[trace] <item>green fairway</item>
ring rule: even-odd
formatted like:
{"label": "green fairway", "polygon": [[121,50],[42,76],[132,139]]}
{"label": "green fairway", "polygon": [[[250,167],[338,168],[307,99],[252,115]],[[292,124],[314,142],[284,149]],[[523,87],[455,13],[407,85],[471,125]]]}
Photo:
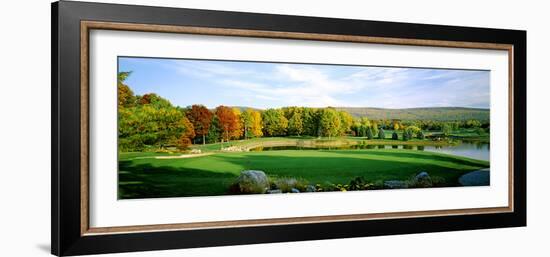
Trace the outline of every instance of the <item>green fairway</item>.
{"label": "green fairway", "polygon": [[489,162],[450,155],[419,151],[390,149],[384,150],[290,150],[255,152],[237,152],[233,153],[217,152],[211,155],[193,158],[171,159],[159,159],[153,158],[158,154],[148,153],[119,153],[119,199],[166,197],[223,195],[228,193],[228,188],[241,171],[251,169],[264,171],[269,177],[282,177],[303,178],[311,184],[324,183],[348,183],[351,179],[361,176],[370,181],[405,180],[410,178],[421,171],[427,171],[431,176],[444,178],[448,186],[457,186],[458,177],[470,171],[489,167]]}

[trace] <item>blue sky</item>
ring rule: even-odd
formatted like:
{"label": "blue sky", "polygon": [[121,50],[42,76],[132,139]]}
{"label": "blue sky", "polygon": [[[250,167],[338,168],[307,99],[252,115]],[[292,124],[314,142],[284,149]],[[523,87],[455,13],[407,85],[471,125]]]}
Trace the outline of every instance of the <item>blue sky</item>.
{"label": "blue sky", "polygon": [[212,109],[219,105],[252,107],[262,109],[290,106],[325,107],[368,107],[391,108],[440,107],[465,107],[490,108],[490,71],[484,71],[378,67],[331,65],[269,63],[146,58],[119,57],[119,71],[133,71],[126,82],[136,94],[141,95],[153,92],[182,107],[194,104],[202,104]]}

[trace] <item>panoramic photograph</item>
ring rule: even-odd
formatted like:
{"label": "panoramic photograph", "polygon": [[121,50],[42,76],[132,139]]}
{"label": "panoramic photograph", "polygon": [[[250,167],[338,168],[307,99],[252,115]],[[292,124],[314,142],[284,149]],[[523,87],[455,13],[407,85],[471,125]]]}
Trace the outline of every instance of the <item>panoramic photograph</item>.
{"label": "panoramic photograph", "polygon": [[449,187],[490,186],[490,70],[471,70],[319,64],[285,63],[133,57],[118,57],[118,199],[129,199],[270,194],[317,193],[323,192],[344,193],[351,191],[423,189]]}

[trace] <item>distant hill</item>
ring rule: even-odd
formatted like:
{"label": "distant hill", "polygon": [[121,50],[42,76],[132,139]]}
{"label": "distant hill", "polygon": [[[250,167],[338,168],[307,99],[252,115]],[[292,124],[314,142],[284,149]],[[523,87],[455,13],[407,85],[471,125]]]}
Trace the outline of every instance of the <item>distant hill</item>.
{"label": "distant hill", "polygon": [[355,117],[360,117],[365,116],[372,120],[373,119],[389,119],[412,120],[437,120],[441,121],[454,120],[466,120],[470,119],[485,120],[489,120],[490,116],[490,109],[455,107],[435,107],[417,108],[395,109],[376,108],[364,107],[338,107],[334,109],[346,111]]}
{"label": "distant hill", "polygon": [[[363,117],[365,116],[372,120],[390,119],[409,120],[434,120],[441,121],[464,120],[472,119],[481,120],[490,120],[490,113],[489,109],[477,108],[453,107],[433,107],[415,108],[393,109],[384,108],[362,107],[335,107],[336,110],[345,111],[352,115],[354,117]],[[251,109],[259,111],[263,109],[243,106],[232,106],[232,108],[237,108],[244,112],[247,109]]]}
{"label": "distant hill", "polygon": [[245,110],[250,109],[256,111],[264,111],[261,109],[252,107],[242,106],[229,106],[232,108],[236,108],[240,110],[242,112],[247,111]]}

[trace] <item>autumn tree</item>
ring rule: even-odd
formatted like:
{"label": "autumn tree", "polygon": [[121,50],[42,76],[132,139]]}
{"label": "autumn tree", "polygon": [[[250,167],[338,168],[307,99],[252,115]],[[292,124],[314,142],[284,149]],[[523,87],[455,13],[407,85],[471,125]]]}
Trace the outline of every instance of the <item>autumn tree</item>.
{"label": "autumn tree", "polygon": [[187,117],[183,116],[181,120],[180,121],[180,126],[185,128],[182,132],[179,137],[176,138],[175,144],[178,149],[183,150],[188,148],[191,143],[191,139],[195,138],[195,131],[193,125],[188,119]]}
{"label": "autumn tree", "polygon": [[393,130],[395,130],[396,131],[401,129],[402,127],[401,123],[399,121],[395,120],[392,123]]}
{"label": "autumn tree", "polygon": [[232,109],[228,107],[224,106],[218,106],[216,109],[215,113],[218,118],[219,126],[220,124],[222,140],[229,141],[229,139],[233,136],[234,132],[238,127],[238,121],[236,116]]}
{"label": "autumn tree", "polygon": [[354,122],[354,120],[352,116],[348,113],[344,111],[339,111],[340,112],[338,112],[341,123],[340,121],[340,135],[344,136],[345,135],[351,131],[351,128]]}
{"label": "autumn tree", "polygon": [[285,118],[284,113],[281,109],[268,109],[262,113],[262,122],[264,134],[270,136],[282,136],[286,135],[287,130],[288,126],[288,120]]}
{"label": "autumn tree", "polygon": [[260,137],[263,135],[262,130],[262,122],[261,113],[258,111],[248,108],[245,111],[240,114],[240,119],[244,138],[246,139],[254,137]]}
{"label": "autumn tree", "polygon": [[137,100],[140,105],[149,105],[153,107],[158,109],[169,108],[173,108],[172,104],[166,99],[163,98],[154,93],[149,93],[137,98]]}
{"label": "autumn tree", "polygon": [[232,110],[235,116],[236,122],[236,124],[234,128],[231,133],[231,138],[238,139],[242,137],[244,133],[243,128],[242,114],[239,108],[232,108]]}
{"label": "autumn tree", "polygon": [[409,126],[408,125],[407,130],[413,131],[411,132],[414,134],[415,134],[421,131],[422,130],[418,127],[413,125]]}
{"label": "autumn tree", "polygon": [[126,79],[130,76],[131,72],[132,71],[127,71],[129,72],[119,72],[118,75],[117,83],[118,99],[118,108],[126,108],[134,106],[136,101],[136,98],[133,91],[125,84],[124,83]]}
{"label": "autumn tree", "polygon": [[189,120],[193,125],[195,133],[197,137],[202,137],[202,143],[205,144],[206,142],[206,136],[208,133],[212,119],[213,114],[206,107],[202,105],[192,105],[190,109],[187,111],[186,115]]}

